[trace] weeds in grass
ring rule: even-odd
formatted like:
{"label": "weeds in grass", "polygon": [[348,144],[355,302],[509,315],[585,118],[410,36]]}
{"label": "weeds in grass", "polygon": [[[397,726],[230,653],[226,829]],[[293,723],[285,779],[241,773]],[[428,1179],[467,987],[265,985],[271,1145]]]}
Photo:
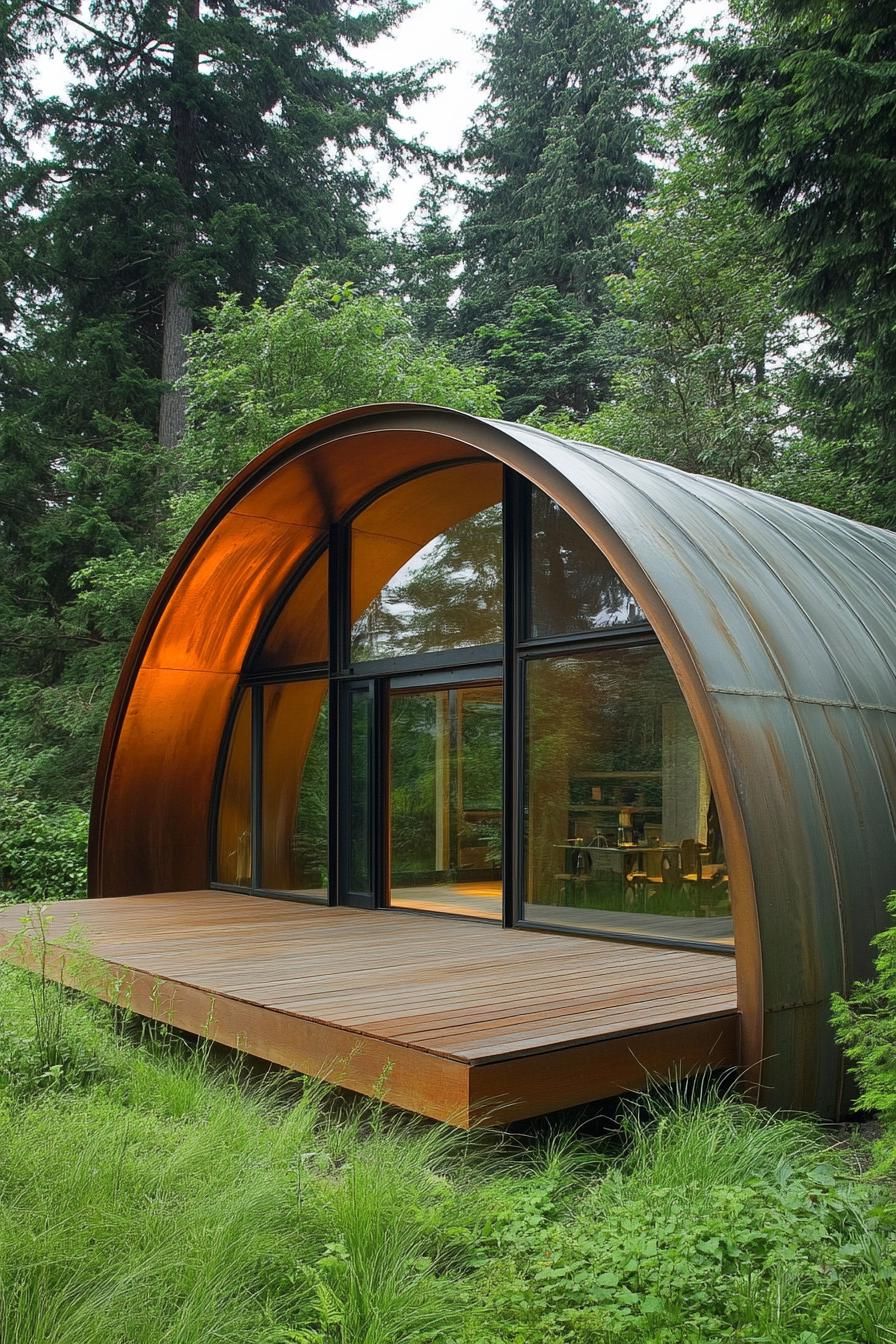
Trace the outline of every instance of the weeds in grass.
{"label": "weeds in grass", "polygon": [[81,1018],[68,1012],[69,992],[54,976],[51,961],[57,957],[62,965],[68,960],[78,965],[78,979],[89,984],[97,965],[75,930],[63,947],[54,947],[50,938],[52,918],[46,907],[32,907],[22,921],[22,928],[8,949],[17,961],[32,968],[31,972],[6,970],[7,977],[22,990],[17,1007],[0,1014],[0,1083],[24,1096],[43,1088],[56,1088],[77,1080],[88,1081],[94,1077],[97,1067],[94,1051],[85,1048],[81,1033],[73,1023]]}
{"label": "weeds in grass", "polygon": [[773,1118],[704,1083],[686,1093],[674,1088],[621,1107],[616,1133],[598,1140],[556,1125],[541,1138],[461,1133],[399,1115],[377,1102],[346,1102],[323,1085],[256,1069],[211,1047],[198,1051],[177,1033],[61,990],[48,1013],[49,1040],[65,1060],[81,1059],[83,1069],[65,1068],[52,1085],[26,1086],[8,1048],[10,1038],[35,1039],[33,998],[25,973],[0,966],[0,1340],[5,1344],[605,1344],[706,1344],[719,1340],[774,1344],[895,1344],[894,1239],[879,1193],[808,1120]]}

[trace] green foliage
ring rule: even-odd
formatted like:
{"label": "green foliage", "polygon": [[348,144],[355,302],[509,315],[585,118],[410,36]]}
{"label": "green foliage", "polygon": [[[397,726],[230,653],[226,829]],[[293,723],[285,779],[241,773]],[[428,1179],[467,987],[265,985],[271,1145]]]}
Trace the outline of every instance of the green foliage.
{"label": "green foliage", "polygon": [[660,1097],[623,1115],[624,1154],[601,1179],[585,1184],[542,1181],[522,1204],[511,1199],[492,1214],[482,1252],[491,1260],[484,1302],[491,1330],[469,1332],[470,1340],[520,1344],[531,1339],[611,1344],[612,1340],[697,1344],[710,1340],[760,1339],[771,1344],[885,1341],[894,1325],[892,1243],[872,1212],[870,1193],[855,1181],[839,1154],[821,1151],[812,1128],[804,1121],[776,1119],[708,1090],[690,1103]]}
{"label": "green foliage", "polygon": [[775,1118],[703,1083],[688,1092],[673,1088],[622,1107],[618,1136],[595,1142],[566,1133],[540,1140],[465,1135],[391,1113],[376,1102],[341,1103],[317,1083],[260,1076],[189,1045],[163,1026],[142,1025],[89,1001],[0,965],[0,1337],[14,1344],[198,1343],[213,1339],[240,1344],[607,1344],[617,1340],[672,1344],[749,1340],[783,1344],[888,1344],[896,1324],[896,1236],[880,1210],[879,1192],[808,1120]]}
{"label": "green foliage", "polygon": [[[22,974],[0,966],[0,1314],[0,1337],[12,1344],[84,1344],[230,1341],[234,1344],[405,1344],[457,1339],[468,1304],[455,1229],[463,1217],[459,1186],[447,1173],[460,1160],[465,1140],[443,1130],[385,1117],[376,1103],[347,1114],[325,1103],[321,1089],[258,1083],[247,1090],[237,1068],[219,1068],[160,1029],[133,1046],[130,1028],[113,1033],[111,1011],[80,999],[60,999],[64,1048],[83,1065],[36,1081],[28,1075],[27,1045],[35,1033],[32,999]],[[19,1042],[14,1058],[26,1067],[11,1077],[9,1039]]]}
{"label": "green foliage", "polygon": [[[601,321],[611,307],[605,277],[630,266],[633,257],[618,228],[639,205],[653,177],[647,159],[659,65],[657,33],[635,1],[512,0],[507,5],[486,7],[492,27],[482,46],[489,62],[482,82],[487,95],[467,135],[466,157],[476,176],[467,193],[467,213],[462,228],[463,275],[460,320],[466,333],[488,328],[471,346],[479,355],[498,347],[499,380],[531,410],[542,396],[546,404],[590,410],[602,392],[594,368],[602,355],[587,349],[588,323]],[[559,326],[573,365],[567,387],[562,386],[562,360],[550,351]],[[538,387],[525,387],[534,372]]]}
{"label": "green foliage", "polygon": [[[757,472],[751,483],[764,491],[885,528],[892,521],[887,500],[855,460],[851,461],[846,445],[827,439],[819,439],[810,432],[804,432],[777,444],[773,459]],[[805,420],[811,419],[811,410],[807,408]]]}
{"label": "green foliage", "polygon": [[549,414],[567,408],[584,415],[608,381],[613,362],[606,347],[612,324],[597,325],[590,310],[575,296],[561,294],[554,286],[528,287],[515,295],[503,321],[478,327],[474,335],[475,346],[498,385],[507,419],[519,419],[541,407]]}
{"label": "green foliage", "polygon": [[[86,23],[55,26],[48,39],[67,67],[67,96],[28,99],[27,129],[42,136],[8,168],[8,190],[32,242],[39,309],[33,314],[22,289],[19,308],[33,342],[55,369],[54,387],[41,388],[47,410],[68,415],[67,435],[89,432],[97,410],[118,419],[126,410],[152,430],[158,413],[166,290],[176,284],[193,313],[222,290],[239,292],[244,301],[282,298],[289,272],[315,258],[337,256],[367,228],[363,210],[379,190],[364,151],[372,151],[389,167],[433,158],[396,129],[407,107],[427,92],[434,65],[387,74],[363,66],[359,55],[410,11],[408,0],[374,0],[360,11],[340,0],[272,5],[258,0],[200,8],[197,0],[176,5],[95,0]],[[15,17],[17,28],[46,27],[46,4],[25,0]]]}
{"label": "green foliage", "polygon": [[[191,404],[187,435],[163,460],[149,435],[129,419],[107,429],[112,447],[84,449],[58,470],[59,498],[46,496],[23,527],[11,467],[10,546],[0,553],[0,610],[6,617],[7,641],[0,648],[0,741],[24,797],[86,803],[102,725],[124,652],[166,560],[220,486],[250,458],[287,430],[325,413],[365,402],[404,401],[433,403],[485,415],[499,414],[497,395],[480,368],[458,364],[443,347],[422,344],[401,304],[303,271],[283,303],[268,309],[260,300],[247,308],[233,295],[207,314],[207,329],[194,336],[188,376]],[[1,484],[6,460],[0,458]]]}
{"label": "green foliage", "polygon": [[500,403],[479,367],[458,365],[439,346],[421,344],[400,304],[377,296],[357,294],[351,285],[336,285],[306,271],[295,282],[285,302],[271,309],[257,303],[246,309],[233,295],[208,314],[208,328],[193,338],[187,379],[190,409],[188,431],[182,446],[182,473],[191,486],[217,489],[243,464],[286,431],[319,416],[354,405],[371,402],[402,401],[442,405],[478,414],[497,415]]}
{"label": "green foliage", "polygon": [[896,84],[896,17],[889,0],[822,4],[815,0],[747,0],[734,8],[744,20],[713,39],[698,44],[704,60],[698,71],[701,92],[696,105],[701,125],[727,155],[757,208],[766,215],[789,279],[789,298],[795,309],[823,319],[822,346],[805,370],[806,413],[817,436],[837,446],[841,463],[873,480],[891,527],[896,517],[893,463],[892,390],[896,367],[896,282],[892,256],[896,234],[896,155],[892,131]]}
{"label": "green foliage", "polygon": [[0,903],[75,899],[86,895],[87,814],[78,807],[41,808],[36,802],[0,792]]}
{"label": "green foliage", "polygon": [[783,371],[795,334],[782,306],[780,272],[764,221],[752,210],[736,180],[723,176],[720,165],[695,138],[686,136],[677,147],[677,165],[662,177],[640,217],[623,229],[639,260],[632,276],[611,280],[620,318],[626,324],[632,355],[623,361],[613,385],[614,403],[600,410],[594,432],[612,447],[746,484],[774,454],[776,436],[785,426]]}
{"label": "green foliage", "polygon": [[[22,918],[20,931],[11,946],[27,947],[27,959],[36,961],[35,974],[9,970],[0,977],[0,1101],[6,1093],[19,1102],[45,1091],[84,1085],[106,1075],[109,1052],[105,1038],[98,1036],[94,1015],[72,1007],[68,990],[49,977],[50,933],[53,917],[47,906],[32,906]],[[72,944],[65,953],[69,960],[80,955]]]}
{"label": "green foliage", "polygon": [[816,325],[793,311],[780,244],[771,223],[752,201],[744,172],[687,125],[696,104],[689,93],[679,102],[671,145],[675,165],[661,174],[640,215],[621,229],[638,258],[633,274],[608,277],[618,326],[615,348],[605,367],[614,371],[608,400],[583,419],[563,410],[545,396],[527,419],[549,431],[752,486],[879,525],[890,523],[886,493],[864,473],[849,444],[820,436],[816,427],[821,402],[805,373],[818,362]]}
{"label": "green foliage", "polygon": [[450,341],[455,333],[455,315],[451,304],[458,288],[461,257],[459,233],[450,221],[447,210],[448,195],[446,189],[428,188],[422,192],[411,224],[403,230],[392,246],[390,259],[394,270],[393,288],[397,291],[421,338],[426,341]]}
{"label": "green foliage", "polygon": [[[164,561],[207,496],[207,481],[192,482],[170,435],[158,449],[160,398],[180,403],[167,381],[177,376],[185,334],[220,291],[237,293],[242,304],[282,300],[298,267],[323,259],[331,268],[368,237],[366,210],[379,193],[376,167],[433,166],[438,157],[401,134],[407,108],[427,92],[434,64],[386,74],[364,65],[360,55],[411,10],[410,0],[373,0],[361,9],[342,0],[164,4],[102,0],[76,9],[25,0],[0,7],[0,99],[4,127],[0,142],[0,493],[0,737],[11,742],[17,761],[38,758],[29,775],[35,797],[86,802],[100,725],[124,647]],[[32,60],[43,54],[66,68],[66,97],[41,95]]]}
{"label": "green foliage", "polygon": [[884,1130],[878,1146],[879,1166],[891,1173],[896,1169],[896,893],[892,893],[887,904],[894,921],[872,941],[876,950],[874,978],[854,985],[847,1000],[836,995],[833,1002],[833,1020],[839,1041],[844,1047],[859,1089],[858,1105],[879,1114]]}

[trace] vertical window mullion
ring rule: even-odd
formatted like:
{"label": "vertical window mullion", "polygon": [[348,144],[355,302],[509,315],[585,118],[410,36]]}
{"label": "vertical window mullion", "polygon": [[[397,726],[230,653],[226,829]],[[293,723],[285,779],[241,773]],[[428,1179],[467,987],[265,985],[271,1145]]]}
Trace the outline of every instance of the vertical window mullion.
{"label": "vertical window mullion", "polygon": [[347,529],[342,523],[331,525],[329,537],[328,611],[329,627],[329,701],[330,713],[328,817],[329,865],[328,899],[331,906],[340,902],[345,881],[340,818],[340,809],[345,790],[344,705],[338,675],[341,670],[346,638],[343,628],[348,622],[348,585]]}
{"label": "vertical window mullion", "polygon": [[521,794],[518,781],[520,736],[522,729],[516,683],[517,645],[520,634],[526,631],[525,614],[526,592],[524,551],[528,543],[528,517],[526,483],[509,468],[505,468],[503,510],[504,622],[503,692],[504,700],[503,719],[504,723],[502,872],[503,876],[503,924],[510,927],[516,922],[520,901],[520,868],[518,862],[522,835]]}
{"label": "vertical window mullion", "polygon": [[264,694],[264,685],[256,685],[251,688],[252,703],[251,708],[252,719],[251,744],[251,815],[252,819],[251,862],[251,887],[257,891],[262,887],[262,830],[263,822],[262,771]]}

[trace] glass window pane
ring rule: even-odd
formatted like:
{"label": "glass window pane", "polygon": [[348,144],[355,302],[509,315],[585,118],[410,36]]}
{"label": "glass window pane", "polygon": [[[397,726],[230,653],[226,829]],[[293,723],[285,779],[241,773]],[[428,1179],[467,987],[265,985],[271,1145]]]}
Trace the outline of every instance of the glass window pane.
{"label": "glass window pane", "polygon": [[365,894],[372,890],[372,822],[371,767],[373,712],[373,697],[368,687],[351,690],[349,699],[350,745],[350,805],[351,835],[349,849],[349,892]]}
{"label": "glass window pane", "polygon": [[216,881],[232,885],[249,886],[252,878],[251,757],[251,693],[243,690],[234,721],[226,758],[220,793],[217,832],[216,857]]}
{"label": "glass window pane", "polygon": [[531,636],[537,638],[646,622],[646,617],[605,557],[584,532],[562,508],[534,486],[531,495]]}
{"label": "glass window pane", "polygon": [[299,666],[306,663],[325,662],[329,657],[328,592],[328,555],[325,551],[311,566],[288,599],[269,632],[255,660],[255,666],[262,669]]}
{"label": "glass window pane", "polygon": [[434,472],[405,483],[370,505],[353,523],[351,537],[351,662],[500,643],[503,637],[503,576],[501,512],[502,472],[498,463],[480,462]]}
{"label": "glass window pane", "polygon": [[264,686],[262,755],[262,833],[261,884],[266,889],[293,892],[325,901],[328,884],[328,708],[327,683],[323,679]]}
{"label": "glass window pane", "polygon": [[394,692],[391,698],[390,756],[391,904],[396,907],[424,909],[483,918],[502,918],[502,690],[499,684],[409,692]]}
{"label": "glass window pane", "polygon": [[727,874],[715,806],[696,732],[672,670],[661,650],[641,648],[530,661],[526,670],[525,819],[525,917],[543,924],[635,935],[733,944]]}

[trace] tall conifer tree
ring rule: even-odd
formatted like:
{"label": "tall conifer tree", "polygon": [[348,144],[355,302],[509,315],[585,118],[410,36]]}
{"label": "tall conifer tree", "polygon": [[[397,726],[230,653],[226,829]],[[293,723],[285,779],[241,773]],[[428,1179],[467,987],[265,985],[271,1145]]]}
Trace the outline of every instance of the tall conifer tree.
{"label": "tall conifer tree", "polygon": [[891,0],[741,0],[733,6],[740,20],[721,35],[700,44],[705,61],[699,70],[701,94],[696,104],[701,126],[733,160],[733,174],[743,174],[753,203],[766,217],[790,279],[790,301],[797,310],[821,318],[823,325],[818,356],[803,379],[804,414],[840,464],[873,484],[885,524],[896,524],[896,74],[896,13]]}
{"label": "tall conifer tree", "polygon": [[[461,319],[468,332],[490,323],[492,336],[507,351],[498,329],[516,300],[528,289],[541,291],[528,306],[539,313],[553,302],[545,291],[553,289],[568,315],[572,306],[581,310],[571,323],[581,325],[585,342],[594,345],[593,323],[600,323],[610,308],[605,276],[631,267],[630,251],[619,235],[619,225],[638,207],[653,179],[647,156],[660,57],[656,27],[644,18],[640,0],[509,0],[487,5],[492,29],[483,46],[489,63],[482,82],[486,97],[467,136],[466,158],[475,175],[463,232],[464,277]],[[583,410],[601,392],[598,360],[587,388],[555,386],[551,400]],[[506,393],[515,395],[513,372],[507,369]],[[584,347],[577,364],[588,359]]]}
{"label": "tall conifer tree", "polygon": [[[430,68],[390,75],[365,70],[356,54],[411,9],[414,0],[373,0],[362,9],[339,0],[120,0],[94,0],[88,13],[75,4],[59,38],[70,80],[66,98],[46,97],[33,104],[30,129],[49,146],[42,159],[19,172],[21,180],[42,184],[45,195],[33,252],[50,306],[35,338],[52,364],[72,428],[94,424],[96,411],[117,417],[126,408],[148,427],[159,417],[160,441],[171,447],[183,430],[183,403],[172,384],[184,370],[184,345],[197,312],[222,290],[280,299],[288,275],[315,257],[338,255],[366,226],[364,210],[377,190],[364,151],[394,163],[423,153],[394,130],[403,108],[427,90]],[[53,8],[44,0],[24,0],[36,24]]]}
{"label": "tall conifer tree", "polygon": [[[166,500],[183,482],[183,453],[176,449],[185,409],[173,382],[183,366],[183,341],[221,290],[277,304],[301,266],[322,257],[335,262],[367,230],[366,209],[377,193],[375,162],[398,163],[424,154],[398,125],[405,106],[427,91],[430,69],[384,74],[366,69],[359,54],[414,6],[410,0],[91,0],[0,0],[0,674],[0,748],[4,717],[33,725],[32,742],[68,732],[61,720],[90,721],[103,699],[89,687],[99,662],[106,658],[99,680],[105,686],[146,594],[146,577],[169,544]],[[82,621],[79,585],[108,566],[118,586],[112,634],[101,602]],[[68,86],[64,94],[40,96],[31,60],[43,52],[54,52]],[[82,677],[85,696],[55,694],[63,676]]]}

